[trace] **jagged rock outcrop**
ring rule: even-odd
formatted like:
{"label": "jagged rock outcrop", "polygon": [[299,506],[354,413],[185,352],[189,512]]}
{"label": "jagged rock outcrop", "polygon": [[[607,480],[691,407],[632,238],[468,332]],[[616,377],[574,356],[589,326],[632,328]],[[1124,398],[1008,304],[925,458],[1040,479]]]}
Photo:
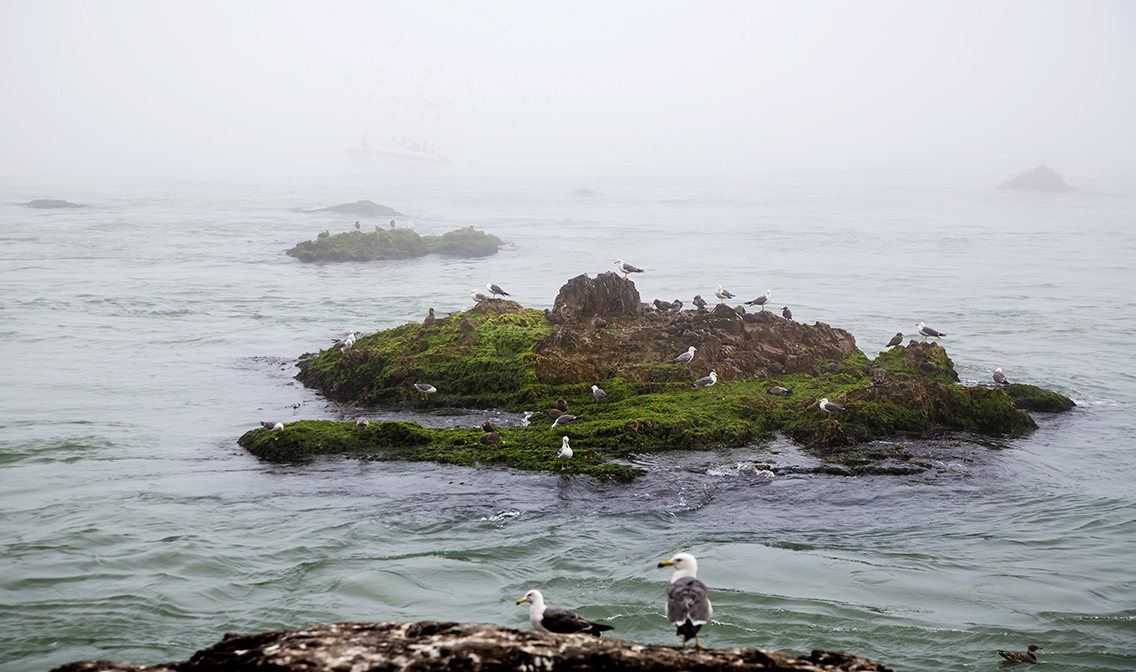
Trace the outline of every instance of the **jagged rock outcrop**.
{"label": "jagged rock outcrop", "polygon": [[1045,166],[1040,166],[1031,171],[1024,171],[1015,178],[1002,183],[998,188],[1027,189],[1050,191],[1060,191],[1072,189],[1057,172]]}
{"label": "jagged rock outcrop", "polygon": [[583,672],[615,669],[637,671],[696,670],[701,672],[783,670],[862,672],[891,672],[887,666],[843,652],[814,651],[805,658],[774,650],[729,648],[698,650],[637,643],[585,635],[547,635],[525,630],[480,624],[423,621],[408,623],[342,623],[252,635],[226,635],[222,642],[194,654],[189,661],[150,666],[98,661],[75,662],[57,668],[51,672],[253,672],[371,670],[429,672],[473,671],[484,672],[530,670]]}

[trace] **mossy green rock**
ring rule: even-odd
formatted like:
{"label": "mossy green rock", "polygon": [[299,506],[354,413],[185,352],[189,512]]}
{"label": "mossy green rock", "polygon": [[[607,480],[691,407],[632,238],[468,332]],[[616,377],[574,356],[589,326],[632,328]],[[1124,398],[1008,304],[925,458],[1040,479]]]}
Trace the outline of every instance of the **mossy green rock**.
{"label": "mossy green rock", "polygon": [[1076,406],[1074,401],[1060,394],[1031,385],[1023,384],[1010,384],[1004,388],[1006,393],[1013,401],[1016,407],[1026,411],[1041,412],[1063,412],[1071,409]]}
{"label": "mossy green rock", "polygon": [[365,232],[355,230],[301,242],[285,253],[305,262],[398,260],[421,257],[433,253],[451,256],[480,257],[495,254],[501,242],[500,238],[469,228],[461,229],[438,236],[421,236],[411,228],[395,228],[394,229]]}
{"label": "mossy green rock", "polygon": [[[1001,388],[959,386],[953,363],[939,344],[913,341],[868,360],[848,333],[822,324],[802,325],[768,312],[743,316],[728,307],[648,317],[630,280],[604,275],[591,282],[574,279],[577,295],[562,289],[556,303],[578,308],[618,305],[622,310],[607,312],[611,326],[597,330],[586,315],[565,320],[503,300],[484,301],[469,311],[435,320],[431,325],[409,324],[359,338],[348,352],[333,348],[301,359],[299,380],[338,401],[392,406],[497,408],[533,412],[526,427],[500,428],[501,443],[481,444],[481,430],[422,428],[413,423],[373,423],[361,431],[352,423],[296,422],[277,435],[260,428],[241,437],[241,445],[265,459],[304,459],[310,454],[335,453],[379,459],[425,460],[464,465],[480,464],[587,474],[619,480],[633,477],[639,470],[610,462],[645,450],[739,446],[783,432],[844,473],[910,473],[927,467],[916,465],[872,466],[895,456],[857,450],[855,446],[884,437],[945,429],[995,434],[1019,433],[1036,429],[1036,422]],[[554,429],[548,413],[560,397],[568,402],[576,421]],[[562,436],[569,436],[577,457],[559,464],[554,457]],[[694,341],[699,345],[694,361],[677,365],[670,360]],[[823,396],[844,406],[846,411],[830,415],[817,406]],[[720,383],[696,389],[692,382],[714,370]],[[412,384],[429,383],[438,389],[433,395],[420,394]],[[590,389],[597,383],[608,395],[596,401]],[[786,396],[769,394],[775,385],[792,389]]]}

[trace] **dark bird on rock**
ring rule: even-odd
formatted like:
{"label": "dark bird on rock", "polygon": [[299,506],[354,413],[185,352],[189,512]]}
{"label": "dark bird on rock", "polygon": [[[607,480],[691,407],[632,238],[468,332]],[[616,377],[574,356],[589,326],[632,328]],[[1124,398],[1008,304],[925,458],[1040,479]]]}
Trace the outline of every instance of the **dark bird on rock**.
{"label": "dark bird on rock", "polygon": [[322,239],[326,238],[330,236],[329,230],[325,230],[325,231],[318,234],[317,235],[317,239]]}
{"label": "dark bird on rock", "polygon": [[501,438],[499,434],[495,432],[488,432],[479,437],[479,442],[486,445],[492,444],[498,442]]}
{"label": "dark bird on rock", "polygon": [[1001,368],[996,368],[993,374],[993,379],[996,384],[1002,385],[1009,384],[1009,381],[1003,373]]}
{"label": "dark bird on rock", "polygon": [[551,324],[558,325],[563,324],[564,320],[558,315],[552,312],[548,309],[544,309],[544,314],[545,320]]}
{"label": "dark bird on rock", "polygon": [[924,337],[924,341],[927,337],[936,338],[944,337],[947,335],[927,326],[922,321],[915,324],[918,328],[918,333]]}
{"label": "dark bird on rock", "polygon": [[604,398],[607,396],[605,391],[596,385],[591,386],[593,396],[597,401],[602,398]]}
{"label": "dark bird on rock", "polygon": [[920,360],[927,359],[927,355],[925,351],[917,345],[912,345],[914,346],[909,346],[908,350],[913,357]]}
{"label": "dark bird on rock", "polygon": [[695,295],[692,302],[700,311],[705,310],[707,304],[705,300],[699,295]]}
{"label": "dark bird on rock", "polygon": [[886,347],[891,348],[901,344],[904,337],[902,332],[897,332],[897,334],[891,338]]}
{"label": "dark bird on rock", "polygon": [[644,270],[623,262],[622,259],[617,259],[614,263],[619,271],[623,274],[624,279],[626,279],[629,273],[643,273]]}
{"label": "dark bird on rock", "polygon": [[555,420],[552,426],[554,428],[568,424],[578,419],[577,416],[572,415],[565,413],[561,413]]}
{"label": "dark bird on rock", "polygon": [[551,409],[547,409],[542,412],[550,418],[554,420],[564,413],[555,407]]}
{"label": "dark bird on rock", "polygon": [[932,373],[936,372],[940,370],[940,368],[928,359],[925,359],[921,361],[919,366],[921,370],[925,372]]}
{"label": "dark bird on rock", "polygon": [[671,306],[670,304],[659,299],[656,299],[652,302],[656,309],[662,312],[671,311]]}
{"label": "dark bird on rock", "polygon": [[395,220],[392,219],[390,222],[390,228],[392,229],[396,228],[396,225]]}
{"label": "dark bird on rock", "polygon": [[483,422],[481,426],[484,432],[488,433],[493,432],[497,432],[499,428],[497,424],[492,421],[487,419]]}
{"label": "dark bird on rock", "polygon": [[569,408],[568,402],[562,398],[558,398],[556,402],[556,408],[562,412],[568,412]]}
{"label": "dark bird on rock", "polygon": [[792,388],[788,388],[780,386],[775,386],[768,389],[768,393],[778,396],[789,396],[792,392]]}
{"label": "dark bird on rock", "polygon": [[669,622],[676,627],[676,634],[682,638],[683,648],[690,638],[695,638],[695,648],[703,648],[698,639],[698,631],[709,619],[713,612],[706,585],[696,578],[697,564],[695,557],[688,553],[678,553],[670,559],[659,563],[658,568],[673,566],[675,570],[667,590],[666,615]]}
{"label": "dark bird on rock", "polygon": [[1016,663],[1022,663],[1037,664],[1037,658],[1034,652],[1042,649],[1042,647],[1030,644],[1027,652],[1012,652],[999,650],[998,654],[1006,660]]}
{"label": "dark bird on rock", "polygon": [[354,225],[356,230],[362,231],[361,230],[361,225],[359,221],[357,219]]}
{"label": "dark bird on rock", "polygon": [[433,307],[429,308],[428,316],[424,320],[423,324],[426,328],[432,326],[436,319]]}
{"label": "dark bird on rock", "polygon": [[681,310],[684,305],[682,301],[676,298],[671,304],[671,309],[677,312]]}
{"label": "dark bird on rock", "polygon": [[818,407],[828,413],[834,413],[843,412],[846,408],[835,403],[831,402],[826,398],[822,398],[818,403]]}
{"label": "dark bird on rock", "polygon": [[782,314],[783,318],[790,320],[792,319],[792,313],[788,307],[783,307]]}
{"label": "dark bird on rock", "polygon": [[607,327],[607,321],[602,318],[597,314],[595,314],[592,320],[592,325],[597,329],[603,329]]}
{"label": "dark bird on rock", "polygon": [[871,369],[870,373],[875,383],[882,383],[886,378],[887,374],[886,370],[880,367],[876,367]]}
{"label": "dark bird on rock", "polygon": [[841,366],[838,362],[834,361],[828,364],[824,369],[825,373],[834,374],[840,371]]}
{"label": "dark bird on rock", "polygon": [[517,603],[518,605],[526,602],[530,603],[529,611],[530,621],[535,631],[546,633],[569,634],[589,634],[599,637],[603,631],[613,630],[612,626],[593,623],[573,612],[565,609],[546,605],[541,592],[537,590],[530,590]]}

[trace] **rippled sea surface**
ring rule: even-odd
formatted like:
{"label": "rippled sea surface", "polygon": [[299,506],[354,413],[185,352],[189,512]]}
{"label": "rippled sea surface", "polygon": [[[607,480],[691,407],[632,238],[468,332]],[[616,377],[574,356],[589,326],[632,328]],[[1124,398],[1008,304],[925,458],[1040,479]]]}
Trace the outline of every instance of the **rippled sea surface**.
{"label": "rippled sea surface", "polygon": [[[453,165],[433,171],[364,170],[280,183],[17,181],[0,182],[0,549],[0,669],[29,671],[96,657],[150,664],[184,659],[230,632],[247,633],[350,620],[459,620],[528,627],[527,610],[514,604],[529,588],[541,588],[549,601],[614,625],[613,635],[641,642],[678,643],[661,610],[669,571],[654,566],[680,549],[696,553],[716,610],[701,639],[708,646],[844,649],[907,670],[995,670],[998,650],[1042,645],[1041,660],[1069,670],[1136,670],[1136,383],[1130,326],[1136,322],[1136,189],[1106,181],[1059,194],[997,190],[988,181],[948,179],[932,173],[743,173],[577,168],[478,171]],[[727,451],[651,453],[633,457],[648,473],[631,485],[513,471],[329,459],[293,466],[257,462],[235,440],[263,419],[396,417],[430,423],[478,423],[493,412],[430,416],[337,406],[293,381],[295,359],[352,330],[369,332],[469,307],[469,290],[495,281],[527,307],[548,308],[560,285],[575,275],[608,272],[617,256],[648,271],[634,279],[644,300],[705,297],[720,283],[746,300],[772,289],[775,307],[790,306],[797,320],[847,328],[870,357],[919,320],[948,334],[943,342],[963,379],[985,383],[996,366],[1011,379],[1049,387],[1077,400],[1078,408],[1060,416],[1038,415],[1039,431],[1022,438],[953,436],[903,444],[937,465],[924,475],[854,477],[757,473],[753,463],[804,464],[811,459],[785,438]],[[407,214],[398,221],[428,235],[472,225],[508,242],[493,258],[309,265],[287,258],[282,251],[322,230],[348,231],[356,217],[293,211],[369,198]],[[89,205],[77,210],[36,210],[19,205],[36,198],[61,198]],[[384,219],[360,218],[365,231]]]}

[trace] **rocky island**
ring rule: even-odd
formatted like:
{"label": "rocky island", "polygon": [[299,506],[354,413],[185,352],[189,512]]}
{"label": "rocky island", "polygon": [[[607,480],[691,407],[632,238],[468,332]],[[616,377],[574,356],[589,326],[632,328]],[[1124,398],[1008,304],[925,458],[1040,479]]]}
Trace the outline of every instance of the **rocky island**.
{"label": "rocky island", "polygon": [[[658,301],[653,308],[642,302],[633,282],[607,272],[593,279],[583,274],[563,285],[551,310],[537,311],[507,300],[486,300],[467,311],[422,324],[409,324],[359,338],[350,348],[332,348],[300,359],[298,379],[331,399],[363,405],[488,408],[533,412],[525,426],[488,429],[430,429],[411,422],[357,423],[299,420],[275,432],[262,427],[243,434],[238,443],[260,458],[273,461],[304,460],[318,454],[338,454],[377,460],[421,460],[462,465],[491,465],[582,474],[619,481],[631,480],[642,472],[618,461],[631,453],[666,449],[741,446],[782,433],[824,461],[831,473],[914,473],[930,468],[901,449],[862,448],[867,442],[896,435],[919,436],[940,429],[1009,436],[1037,428],[1027,410],[1065,411],[1073,401],[1031,385],[962,386],[944,347],[932,342],[911,341],[868,359],[848,332],[820,323],[805,325],[769,312],[749,312],[723,304],[693,309]],[[555,458],[563,437],[568,437],[575,455],[565,462]],[[835,412],[822,409],[818,402],[826,398],[843,408]],[[717,383],[702,387],[694,383],[713,372]],[[424,395],[414,384],[431,384],[437,392]],[[687,362],[674,360],[693,346],[695,355]],[[574,421],[555,420],[565,405]]]}
{"label": "rocky island", "polygon": [[1004,181],[998,188],[1019,189],[1029,189],[1045,191],[1063,191],[1071,189],[1065,182],[1060,174],[1054,170],[1045,166],[1039,166],[1033,170],[1020,173],[1015,179]]}
{"label": "rocky island", "polygon": [[79,204],[60,199],[36,199],[24,204],[28,207],[40,209],[80,208],[87,207],[83,204]]}
{"label": "rocky island", "polygon": [[862,672],[890,672],[890,667],[846,653],[815,650],[801,658],[781,651],[757,648],[687,649],[658,645],[647,645],[580,634],[556,635],[482,624],[423,621],[417,622],[341,623],[252,635],[227,634],[222,641],[193,655],[190,660],[151,666],[105,661],[83,661],[60,666],[51,672],[161,672],[262,671],[303,670],[307,672],[329,672],[341,670],[433,671],[474,670],[485,672],[527,670],[629,670],[636,671],[698,670],[703,672],[788,670]]}
{"label": "rocky island", "polygon": [[411,228],[392,228],[365,232],[357,230],[331,235],[321,235],[314,241],[310,240],[301,242],[285,253],[305,262],[322,261],[365,261],[406,259],[420,257],[430,254],[464,257],[482,257],[496,254],[502,242],[498,237],[467,227],[436,236],[421,236]]}

